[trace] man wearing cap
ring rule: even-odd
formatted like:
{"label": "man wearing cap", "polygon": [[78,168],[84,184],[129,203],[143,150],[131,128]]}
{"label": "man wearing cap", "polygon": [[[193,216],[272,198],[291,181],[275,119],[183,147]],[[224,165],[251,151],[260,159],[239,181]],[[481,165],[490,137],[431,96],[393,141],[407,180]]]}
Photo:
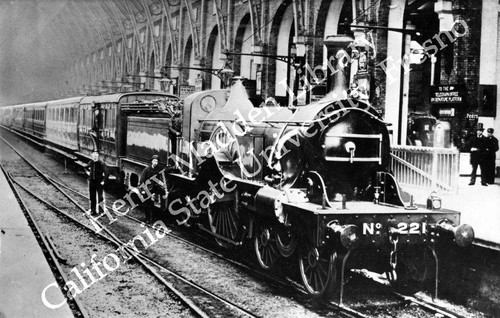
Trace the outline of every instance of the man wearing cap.
{"label": "man wearing cap", "polygon": [[499,149],[498,140],[497,138],[493,136],[494,129],[488,127],[487,134],[485,138],[485,144],[484,160],[485,164],[486,183],[493,184],[495,180],[496,168],[495,162],[496,160],[496,153]]}
{"label": "man wearing cap", "polygon": [[[91,204],[90,211],[91,215],[96,215],[96,203],[99,207],[99,213],[104,212],[101,203],[103,200],[103,189],[104,185],[108,178],[109,174],[107,167],[105,163],[99,160],[99,154],[97,150],[94,150],[91,155],[93,159],[84,167],[85,171],[88,176],[90,203]],[[96,202],[96,194],[98,201]]]}
{"label": "man wearing cap", "polygon": [[480,125],[476,130],[476,136],[472,138],[469,144],[470,148],[470,162],[472,166],[471,179],[469,185],[473,185],[475,184],[477,169],[479,165],[481,172],[481,183],[483,186],[487,186],[485,173],[484,154],[486,143],[486,139],[483,135],[484,129]]}
{"label": "man wearing cap", "polygon": [[[165,181],[163,177],[162,169],[158,163],[158,155],[153,155],[151,159],[151,164],[142,171],[140,179],[140,183],[145,187],[146,187],[151,194],[151,198],[146,198],[144,209],[145,207],[145,215],[147,223],[153,223],[154,194],[161,196],[161,203],[163,208],[164,202],[163,197],[166,193],[165,188]],[[144,189],[142,193],[144,197],[145,196],[149,195]]]}

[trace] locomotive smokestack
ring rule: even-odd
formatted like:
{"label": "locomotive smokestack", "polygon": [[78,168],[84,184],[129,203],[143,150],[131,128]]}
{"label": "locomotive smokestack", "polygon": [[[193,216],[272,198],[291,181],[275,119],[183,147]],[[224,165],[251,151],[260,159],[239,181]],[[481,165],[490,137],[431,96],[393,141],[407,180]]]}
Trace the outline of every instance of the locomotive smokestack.
{"label": "locomotive smokestack", "polygon": [[345,35],[336,35],[334,36],[327,36],[324,42],[328,50],[329,62],[332,67],[333,63],[333,68],[330,80],[331,86],[330,92],[327,94],[326,98],[337,99],[342,99],[347,98],[348,81],[349,71],[350,56],[348,52],[348,46],[352,43],[353,39],[352,37]]}
{"label": "locomotive smokestack", "polygon": [[218,110],[214,111],[207,116],[206,119],[211,119],[216,118],[219,120],[233,120],[242,118],[246,120],[248,117],[249,112],[253,109],[253,105],[249,98],[245,88],[242,81],[242,77],[236,76],[238,77],[233,77],[234,82],[231,87],[228,99],[226,103],[223,107]]}
{"label": "locomotive smokestack", "polygon": [[237,77],[233,77],[234,83],[232,84],[229,97],[223,109],[224,111],[234,115],[239,112],[244,118],[247,118],[248,113],[253,109],[253,105],[250,100],[245,87],[243,84],[242,77],[238,76]]}
{"label": "locomotive smokestack", "polygon": [[332,88],[331,93],[336,94],[336,96],[342,96],[342,98],[348,97],[347,96],[348,82],[346,76],[349,74],[346,74],[349,69],[348,65],[349,61],[349,56],[346,50],[339,50],[335,56],[336,65],[335,66],[335,70],[332,76]]}

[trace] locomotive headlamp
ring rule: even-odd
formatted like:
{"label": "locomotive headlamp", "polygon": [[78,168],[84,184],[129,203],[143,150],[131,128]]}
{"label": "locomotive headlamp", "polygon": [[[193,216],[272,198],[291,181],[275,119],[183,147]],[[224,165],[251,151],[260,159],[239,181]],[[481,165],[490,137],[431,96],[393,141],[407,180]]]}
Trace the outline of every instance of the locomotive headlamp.
{"label": "locomotive headlamp", "polygon": [[345,146],[347,152],[352,152],[356,150],[356,146],[354,142],[350,141],[346,143]]}
{"label": "locomotive headlamp", "polygon": [[437,192],[433,191],[427,199],[427,209],[433,210],[437,210],[441,209],[442,205],[442,203],[441,199],[438,195]]}
{"label": "locomotive headlamp", "polygon": [[172,80],[169,78],[163,78],[159,80],[160,86],[162,91],[165,92],[170,92],[170,87],[172,83]]}
{"label": "locomotive headlamp", "polygon": [[234,72],[231,67],[230,64],[229,60],[226,60],[226,62],[224,67],[221,71],[220,69],[220,76],[221,78],[225,88],[229,88],[231,83],[232,77],[233,79]]}
{"label": "locomotive headlamp", "polygon": [[356,144],[354,142],[350,141],[345,144],[346,151],[349,152],[350,156],[350,163],[354,162],[353,161],[354,155],[356,148]]}

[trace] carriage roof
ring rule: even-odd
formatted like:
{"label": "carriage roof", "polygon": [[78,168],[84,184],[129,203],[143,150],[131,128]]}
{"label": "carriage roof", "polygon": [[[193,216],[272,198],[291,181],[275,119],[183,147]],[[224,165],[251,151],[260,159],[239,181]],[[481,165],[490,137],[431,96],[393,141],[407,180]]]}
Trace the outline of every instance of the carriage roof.
{"label": "carriage roof", "polygon": [[150,92],[144,91],[146,92],[140,92],[120,93],[104,95],[94,96],[86,96],[81,100],[81,104],[102,103],[118,103],[124,97],[137,95],[144,96],[162,96],[172,98],[179,98],[175,95],[166,93],[158,92]]}

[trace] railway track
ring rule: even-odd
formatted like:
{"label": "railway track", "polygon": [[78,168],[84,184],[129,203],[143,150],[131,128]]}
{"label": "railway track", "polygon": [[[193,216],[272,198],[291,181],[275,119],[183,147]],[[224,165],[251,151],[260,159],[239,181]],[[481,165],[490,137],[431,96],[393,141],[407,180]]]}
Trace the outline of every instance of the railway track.
{"label": "railway track", "polygon": [[[10,174],[8,174],[0,162],[0,168],[7,177],[7,181],[15,196],[19,204],[19,205],[25,216],[28,224],[34,234],[36,239],[42,248],[42,251],[47,260],[56,280],[56,281],[61,288],[66,285],[69,280],[62,268],[60,261],[61,258],[50,237],[43,232],[35,220],[30,210],[15,186]],[[69,306],[75,317],[81,317],[85,318],[90,317],[84,306],[78,298],[70,297],[68,293],[63,293]]]}
{"label": "railway track", "polygon": [[[95,219],[91,221],[98,224],[105,234],[100,233],[83,221],[55,206],[18,181],[6,170],[6,175],[10,183],[17,186],[60,215],[63,216],[88,232],[114,245],[119,248],[123,246],[128,254],[142,266],[182,302],[191,309],[195,316],[206,318],[219,315],[226,317],[258,317],[246,309],[182,276],[182,275],[165,267],[142,253],[134,250],[125,242],[121,240],[100,222]],[[12,145],[3,138],[1,139],[11,148],[30,166],[37,172],[40,177],[50,184],[76,206],[86,218],[91,218],[85,213],[86,209],[84,208],[56,184],[32,163],[22,156]],[[189,291],[191,297],[187,296],[185,292],[181,292],[171,281],[174,277],[177,283],[181,282],[198,292]],[[207,304],[213,309],[210,311],[201,308],[190,298],[196,298],[198,302]],[[53,255],[57,254],[47,242],[47,248]],[[3,171],[5,169],[2,164]]]}
{"label": "railway track", "polygon": [[[208,248],[192,242],[172,233],[167,233],[168,236],[191,246],[202,250],[241,268],[247,271],[249,271],[284,287],[293,289],[300,294],[307,294],[300,285],[288,278],[280,277],[257,270],[247,265],[225,256]],[[411,296],[393,293],[394,297],[401,299],[402,304],[406,304],[411,303],[421,308],[432,315],[440,317],[458,318],[465,317],[458,314],[453,313],[446,309],[442,308],[431,301]],[[365,313],[335,302],[324,302],[323,304],[327,310],[337,312],[349,317],[373,317],[369,314]],[[87,200],[89,198],[77,190],[56,180],[42,172],[38,170],[48,180],[62,192],[69,197],[61,188],[68,190]],[[163,267],[156,261],[140,253],[137,258],[160,270],[168,272],[169,270]],[[144,225],[142,221],[125,213],[123,216],[135,223]],[[120,240],[110,232],[101,224],[108,234],[114,240]],[[251,316],[251,313],[243,309],[239,309],[239,313]],[[231,306],[230,302],[226,305]]]}
{"label": "railway track", "polygon": [[[301,285],[285,277],[278,277],[255,269],[247,265],[225,256],[217,252],[198,244],[194,243],[183,238],[176,234],[168,233],[167,235],[172,238],[180,241],[188,245],[204,251],[213,255],[223,260],[240,267],[254,274],[256,274],[266,279],[282,285],[287,288],[292,288],[305,295],[307,294]],[[413,304],[425,309],[435,315],[448,318],[464,318],[464,316],[454,313],[430,300],[419,297],[402,294],[392,290],[391,293],[394,297],[401,299],[404,304]],[[368,317],[370,316],[334,302],[327,302],[326,305],[330,308],[337,310],[344,311],[355,317]],[[55,180],[53,180],[54,182],[85,199],[89,200],[88,196],[74,189]],[[123,216],[130,220],[139,224],[143,221],[127,214]],[[387,285],[382,282],[379,283],[382,285]],[[196,233],[195,235],[200,235]]]}

